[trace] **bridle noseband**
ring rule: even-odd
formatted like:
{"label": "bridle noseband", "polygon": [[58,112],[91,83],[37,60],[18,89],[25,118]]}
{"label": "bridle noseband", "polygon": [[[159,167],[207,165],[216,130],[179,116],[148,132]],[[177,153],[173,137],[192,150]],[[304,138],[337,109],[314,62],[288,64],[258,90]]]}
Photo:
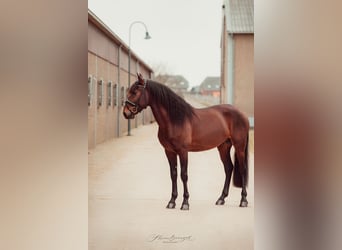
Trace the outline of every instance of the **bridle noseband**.
{"label": "bridle noseband", "polygon": [[[129,111],[135,115],[141,111],[143,109],[147,107],[141,107],[139,104],[141,98],[143,95],[145,99],[145,92],[147,84],[147,80],[145,80],[143,86],[139,85],[136,86],[144,88],[143,89],[143,91],[136,103],[133,102],[127,99],[125,102],[126,105]],[[130,106],[134,107],[131,110]],[[130,105],[127,105],[128,104]]]}

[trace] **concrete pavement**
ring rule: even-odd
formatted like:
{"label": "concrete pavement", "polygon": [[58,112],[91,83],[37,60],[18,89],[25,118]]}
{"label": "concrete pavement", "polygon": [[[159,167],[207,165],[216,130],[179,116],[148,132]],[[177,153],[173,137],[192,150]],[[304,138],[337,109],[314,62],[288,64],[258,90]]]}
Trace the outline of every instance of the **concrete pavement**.
{"label": "concrete pavement", "polygon": [[178,177],[178,197],[175,209],[165,209],[171,194],[171,183],[168,163],[164,151],[157,138],[158,125],[156,123],[132,129],[132,136],[119,138],[99,145],[89,153],[89,250],[135,249],[211,249],[247,250],[253,249],[254,225],[254,152],[250,149],[250,182],[247,190],[248,194],[249,208],[238,208],[241,190],[231,186],[229,195],[226,199],[226,204],[222,206],[214,205],[222,190],[225,176],[223,167],[217,149],[195,153],[189,153],[188,182],[190,197],[189,201],[190,207],[189,212],[180,210],[183,192],[181,181]]}

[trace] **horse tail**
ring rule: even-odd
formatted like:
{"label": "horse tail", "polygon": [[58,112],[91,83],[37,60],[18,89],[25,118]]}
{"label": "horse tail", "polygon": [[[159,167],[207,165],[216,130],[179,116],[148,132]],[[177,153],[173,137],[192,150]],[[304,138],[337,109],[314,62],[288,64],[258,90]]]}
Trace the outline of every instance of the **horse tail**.
{"label": "horse tail", "polygon": [[[242,188],[242,177],[240,171],[240,166],[239,161],[238,161],[236,152],[235,151],[233,174],[233,182],[234,186]],[[244,160],[246,168],[245,167],[244,176],[246,187],[248,184],[248,162],[248,157],[249,139],[249,133],[247,133],[247,143],[245,149],[245,156]]]}

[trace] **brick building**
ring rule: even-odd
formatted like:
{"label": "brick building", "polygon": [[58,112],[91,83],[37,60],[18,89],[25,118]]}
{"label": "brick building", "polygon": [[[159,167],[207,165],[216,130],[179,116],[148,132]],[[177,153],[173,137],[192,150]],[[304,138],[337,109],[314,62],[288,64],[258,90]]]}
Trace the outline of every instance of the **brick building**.
{"label": "brick building", "polygon": [[199,90],[202,95],[208,95],[216,97],[220,97],[220,77],[206,77],[201,84]]}
{"label": "brick building", "polygon": [[155,80],[167,86],[174,91],[174,92],[183,97],[184,93],[186,93],[188,88],[189,88],[189,83],[187,79],[184,76],[180,75],[173,75],[165,74],[161,74],[156,76],[155,75]]}
{"label": "brick building", "polygon": [[221,102],[232,104],[245,113],[249,118],[251,126],[254,126],[254,0],[224,0],[223,11],[221,50]]}
{"label": "brick building", "polygon": [[[112,31],[92,12],[88,9],[88,148],[93,148],[98,144],[110,139],[127,134],[128,123],[122,114],[122,109],[126,95],[126,91],[128,86],[128,46]],[[139,72],[146,78],[153,78],[153,70],[133,52],[131,54],[131,83],[136,82],[136,73]],[[140,125],[149,123],[154,120],[151,110],[148,108],[131,121],[131,127],[134,128]]]}

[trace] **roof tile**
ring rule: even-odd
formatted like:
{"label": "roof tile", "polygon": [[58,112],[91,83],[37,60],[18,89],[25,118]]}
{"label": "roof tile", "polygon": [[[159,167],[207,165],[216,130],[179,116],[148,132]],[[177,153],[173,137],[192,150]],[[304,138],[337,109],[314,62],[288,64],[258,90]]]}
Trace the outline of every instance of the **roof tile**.
{"label": "roof tile", "polygon": [[225,7],[227,19],[227,31],[230,33],[254,33],[254,0],[225,0]]}

